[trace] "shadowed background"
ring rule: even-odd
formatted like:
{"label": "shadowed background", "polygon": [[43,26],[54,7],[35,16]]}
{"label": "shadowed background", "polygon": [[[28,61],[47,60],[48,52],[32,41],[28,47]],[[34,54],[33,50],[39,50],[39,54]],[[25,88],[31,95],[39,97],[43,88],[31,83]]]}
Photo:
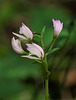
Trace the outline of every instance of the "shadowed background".
{"label": "shadowed background", "polygon": [[[12,32],[14,32],[18,33],[19,31],[19,27],[21,26],[22,22],[30,28],[32,32],[41,32],[42,28],[46,25],[46,29],[44,34],[43,41],[45,46],[45,50],[48,50],[49,47],[53,38],[54,31],[53,28],[52,18],[61,20],[62,23],[63,21],[63,29],[56,41],[54,47],[58,47],[61,49],[48,56],[49,71],[51,71],[51,74],[49,78],[50,79],[49,84],[49,94],[50,100],[76,100],[76,1],[74,0],[12,0],[14,1],[10,0],[4,1],[6,0],[0,0],[0,100],[44,100],[44,82],[42,78],[41,71],[41,65],[37,64],[32,60],[25,58],[21,58],[21,55],[15,53],[12,48],[11,43],[11,39],[13,36]],[[39,38],[35,38],[36,40]]]}

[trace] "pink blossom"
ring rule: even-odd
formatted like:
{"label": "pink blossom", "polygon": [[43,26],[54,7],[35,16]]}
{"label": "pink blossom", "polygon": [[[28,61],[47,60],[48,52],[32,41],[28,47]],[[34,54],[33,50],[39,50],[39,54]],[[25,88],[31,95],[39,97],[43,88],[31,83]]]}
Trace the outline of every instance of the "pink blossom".
{"label": "pink blossom", "polygon": [[14,50],[16,52],[20,54],[24,53],[24,51],[21,46],[21,42],[17,39],[15,40],[14,36],[12,39],[12,47]]}
{"label": "pink blossom", "polygon": [[43,59],[44,55],[44,52],[42,48],[38,45],[34,43],[30,44],[25,44],[28,46],[27,49],[29,51],[29,55],[27,56],[24,55],[24,56],[21,57],[26,57],[32,59],[39,59],[39,60]]}
{"label": "pink blossom", "polygon": [[29,28],[24,24],[22,22],[22,27],[20,27],[20,31],[18,32],[21,34],[14,33],[13,31],[13,34],[22,39],[27,40],[32,40],[33,36],[33,34]]}
{"label": "pink blossom", "polygon": [[53,21],[54,33],[55,37],[57,35],[58,36],[61,31],[63,27],[63,23],[60,22],[60,20],[56,20],[56,22],[53,18],[52,21]]}

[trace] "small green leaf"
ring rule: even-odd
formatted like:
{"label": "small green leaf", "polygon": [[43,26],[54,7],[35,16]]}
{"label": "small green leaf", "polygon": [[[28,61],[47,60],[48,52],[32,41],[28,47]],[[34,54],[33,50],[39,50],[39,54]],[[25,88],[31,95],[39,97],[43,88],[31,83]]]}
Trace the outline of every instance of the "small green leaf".
{"label": "small green leaf", "polygon": [[44,26],[41,32],[41,36],[42,38],[45,31],[46,26]]}
{"label": "small green leaf", "polygon": [[46,53],[46,55],[50,54],[60,49],[61,48],[55,48],[51,50]]}
{"label": "small green leaf", "polygon": [[34,34],[33,37],[37,37],[40,38],[40,35],[36,34]]}
{"label": "small green leaf", "polygon": [[36,62],[41,63],[43,63],[39,60],[37,60],[35,59]]}

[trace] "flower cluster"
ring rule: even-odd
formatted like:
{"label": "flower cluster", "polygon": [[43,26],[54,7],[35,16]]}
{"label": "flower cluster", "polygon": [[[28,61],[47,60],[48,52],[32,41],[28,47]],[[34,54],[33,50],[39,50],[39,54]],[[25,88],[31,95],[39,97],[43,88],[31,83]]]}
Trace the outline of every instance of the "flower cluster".
{"label": "flower cluster", "polygon": [[[22,23],[22,26],[20,28],[19,34],[13,32],[14,35],[18,37],[18,39],[15,39],[13,36],[12,41],[12,46],[15,52],[16,52],[20,54],[26,54],[21,45],[21,41],[20,40],[24,41],[23,40],[25,41],[25,45],[28,47],[26,48],[29,53],[27,54],[29,55],[24,55],[21,57],[26,57],[31,59],[35,59],[42,60],[44,57],[44,53],[43,48],[42,48],[38,45],[37,44],[32,42],[30,44],[30,40],[31,42],[33,38],[33,33],[31,31],[27,26]],[[63,23],[60,22],[60,20],[56,20],[56,21],[53,19],[52,18],[54,29],[54,36],[58,36],[61,31],[63,27]]]}
{"label": "flower cluster", "polygon": [[26,57],[32,59],[36,59],[40,60],[43,59],[44,55],[44,52],[42,48],[38,45],[34,43],[28,43],[27,44],[27,40],[29,42],[31,42],[29,41],[33,39],[33,34],[29,28],[25,25],[22,23],[22,27],[20,27],[20,31],[18,32],[21,34],[14,33],[13,31],[13,34],[19,38],[19,39],[16,39],[13,37],[12,40],[12,46],[15,52],[19,53],[20,54],[25,54],[25,52],[22,48],[21,46],[21,42],[22,41],[18,40],[21,39],[26,41],[25,45],[26,43],[27,48],[26,48],[29,52],[29,54],[27,55],[22,56],[22,57]]}

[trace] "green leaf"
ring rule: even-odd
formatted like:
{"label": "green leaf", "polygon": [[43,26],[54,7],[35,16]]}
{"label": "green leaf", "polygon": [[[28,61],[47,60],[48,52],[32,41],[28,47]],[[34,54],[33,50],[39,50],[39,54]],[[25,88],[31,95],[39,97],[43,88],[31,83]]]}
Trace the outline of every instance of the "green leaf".
{"label": "green leaf", "polygon": [[45,31],[46,26],[44,26],[41,32],[41,36],[42,38]]}
{"label": "green leaf", "polygon": [[51,50],[46,53],[46,55],[50,54],[58,50],[59,50],[59,48],[55,48]]}
{"label": "green leaf", "polygon": [[39,60],[37,60],[35,59],[36,62],[41,63],[43,63]]}
{"label": "green leaf", "polygon": [[40,35],[36,34],[34,34],[33,37],[37,37],[40,38]]}

